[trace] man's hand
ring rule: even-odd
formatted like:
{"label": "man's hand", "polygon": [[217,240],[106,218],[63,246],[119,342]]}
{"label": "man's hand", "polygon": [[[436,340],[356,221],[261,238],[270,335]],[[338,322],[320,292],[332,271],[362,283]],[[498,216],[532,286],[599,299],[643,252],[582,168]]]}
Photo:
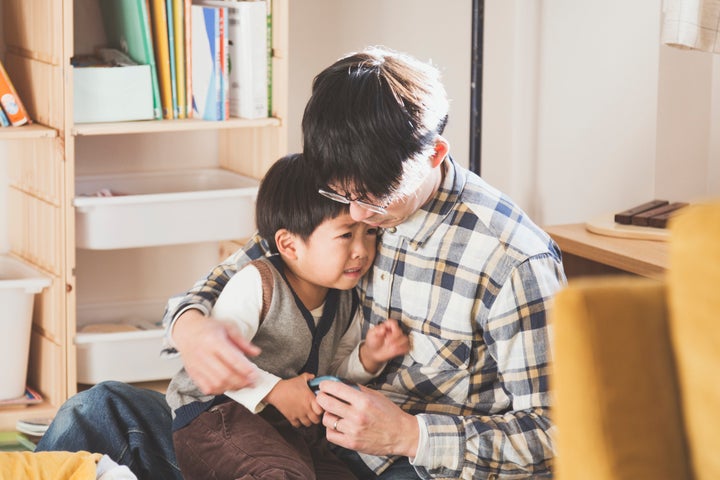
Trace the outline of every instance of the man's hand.
{"label": "man's hand", "polygon": [[392,319],[388,319],[382,323],[371,327],[368,331],[365,340],[359,349],[360,360],[367,372],[376,373],[388,361],[398,356],[406,354],[410,348],[410,344],[409,337],[404,333],[396,320]]}
{"label": "man's hand", "polygon": [[265,403],[271,404],[284,415],[287,420],[291,423],[293,427],[308,426],[320,423],[323,411],[317,403],[315,394],[311,390],[306,383],[315,376],[309,373],[304,373],[296,377],[285,380],[280,380],[264,399]]}
{"label": "man's hand", "polygon": [[327,440],[341,446],[364,453],[376,455],[400,455],[413,458],[416,454],[419,438],[419,426],[414,416],[404,412],[381,393],[364,387],[359,391],[340,382],[326,381],[320,383],[320,392],[317,397],[317,401],[324,410],[323,423],[327,428]]}
{"label": "man's hand", "polygon": [[256,366],[246,357],[258,355],[260,349],[245,339],[234,325],[205,316],[198,310],[190,309],[177,318],[172,333],[173,340],[181,354],[184,366],[189,375],[201,391],[206,394],[220,394],[228,390],[233,390],[253,385],[256,377]]}

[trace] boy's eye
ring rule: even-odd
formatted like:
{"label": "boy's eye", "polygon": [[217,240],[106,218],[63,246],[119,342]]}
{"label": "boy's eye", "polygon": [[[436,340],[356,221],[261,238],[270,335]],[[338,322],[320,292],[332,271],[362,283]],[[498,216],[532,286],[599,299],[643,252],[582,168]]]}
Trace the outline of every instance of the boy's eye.
{"label": "boy's eye", "polygon": [[348,232],[346,233],[341,235],[341,238],[352,238],[352,232]]}
{"label": "boy's eye", "polygon": [[367,229],[367,235],[372,235],[374,236],[378,234],[378,228],[371,228]]}

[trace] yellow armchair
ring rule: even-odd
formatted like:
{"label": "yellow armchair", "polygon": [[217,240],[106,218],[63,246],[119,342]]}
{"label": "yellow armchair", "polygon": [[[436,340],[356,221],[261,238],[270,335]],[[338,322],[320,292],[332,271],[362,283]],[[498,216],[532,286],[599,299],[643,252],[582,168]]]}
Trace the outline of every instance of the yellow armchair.
{"label": "yellow armchair", "polygon": [[635,277],[588,278],[571,281],[556,297],[552,319],[554,331],[554,362],[551,388],[554,396],[553,416],[557,427],[556,480],[655,480],[720,480],[720,203],[692,205],[672,220],[669,248],[669,267],[664,282]]}

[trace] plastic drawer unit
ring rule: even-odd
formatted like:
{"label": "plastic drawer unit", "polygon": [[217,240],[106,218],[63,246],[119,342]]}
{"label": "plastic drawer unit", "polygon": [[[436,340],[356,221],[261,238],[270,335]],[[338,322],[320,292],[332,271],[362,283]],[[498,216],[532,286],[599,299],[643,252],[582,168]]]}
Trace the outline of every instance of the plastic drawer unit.
{"label": "plastic drawer unit", "polygon": [[248,238],[255,231],[254,207],[259,181],[223,169],[194,169],[180,171],[140,173],[78,177],[76,181],[76,196],[74,200],[76,211],[76,244],[78,248],[102,250],[190,243]]}

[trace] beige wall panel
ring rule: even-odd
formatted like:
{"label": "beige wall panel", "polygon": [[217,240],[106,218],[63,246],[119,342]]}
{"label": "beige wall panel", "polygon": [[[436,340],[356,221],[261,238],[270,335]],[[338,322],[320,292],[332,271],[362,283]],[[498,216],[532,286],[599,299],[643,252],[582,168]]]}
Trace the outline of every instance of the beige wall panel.
{"label": "beige wall panel", "polygon": [[8,170],[9,184],[17,189],[30,194],[56,206],[61,205],[62,195],[62,171],[64,167],[60,145],[55,139],[39,139],[31,142],[25,141],[18,141],[8,142],[8,155],[9,159]]}
{"label": "beige wall panel", "polygon": [[61,130],[64,126],[63,119],[63,80],[61,67],[35,59],[9,52],[6,57],[5,63],[21,98],[33,121]]}
{"label": "beige wall panel", "polygon": [[284,129],[268,127],[269,128],[254,128],[237,130],[230,132],[221,132],[219,139],[219,164],[223,167],[241,174],[255,178],[261,179],[269,167],[281,155],[285,154],[285,141]]}
{"label": "beige wall panel", "polygon": [[63,2],[58,0],[3,0],[3,19],[2,29],[5,43],[8,49],[22,54],[27,57],[37,59],[46,63],[60,65],[62,43],[56,40],[61,37]]}
{"label": "beige wall panel", "polygon": [[42,269],[57,275],[62,275],[64,264],[63,246],[64,223],[62,219],[61,210],[57,207],[11,187],[8,192],[9,204],[14,206],[9,210],[9,223],[12,227],[9,232],[11,250]]}
{"label": "beige wall panel", "polygon": [[33,330],[31,342],[28,376],[28,383],[39,390],[45,400],[55,407],[59,407],[68,395],[67,385],[64,380],[67,374],[66,361],[66,353],[64,348],[39,334]]}

